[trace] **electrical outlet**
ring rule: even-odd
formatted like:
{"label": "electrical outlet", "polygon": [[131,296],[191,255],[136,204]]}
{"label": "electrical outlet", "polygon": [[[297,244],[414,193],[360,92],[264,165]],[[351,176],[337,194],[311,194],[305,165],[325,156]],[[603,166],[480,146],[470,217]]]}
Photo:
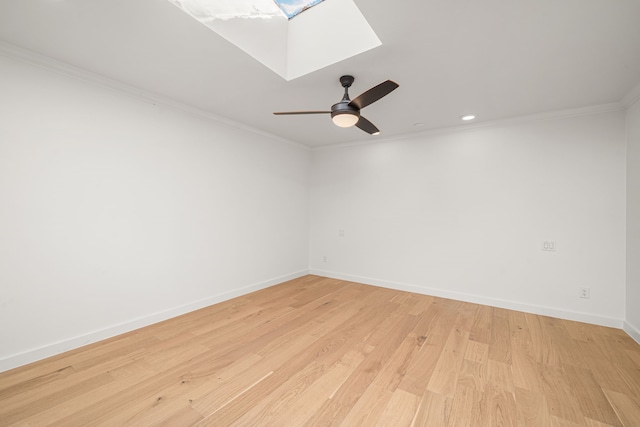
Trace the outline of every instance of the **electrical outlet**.
{"label": "electrical outlet", "polygon": [[327,261],[327,256],[323,256],[323,262],[326,263]]}
{"label": "electrical outlet", "polygon": [[590,299],[590,288],[583,287],[579,289],[579,297],[585,299]]}
{"label": "electrical outlet", "polygon": [[542,250],[545,251],[556,251],[556,242],[554,241],[544,241],[542,244]]}

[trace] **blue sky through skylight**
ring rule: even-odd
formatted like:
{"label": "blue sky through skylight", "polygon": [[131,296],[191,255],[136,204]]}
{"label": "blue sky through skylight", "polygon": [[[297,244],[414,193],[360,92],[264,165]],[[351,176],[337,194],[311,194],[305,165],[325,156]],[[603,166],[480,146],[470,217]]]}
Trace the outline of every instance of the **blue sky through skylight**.
{"label": "blue sky through skylight", "polygon": [[284,12],[288,19],[290,19],[296,16],[303,11],[309,8],[314,6],[323,1],[324,0],[273,0],[283,12]]}

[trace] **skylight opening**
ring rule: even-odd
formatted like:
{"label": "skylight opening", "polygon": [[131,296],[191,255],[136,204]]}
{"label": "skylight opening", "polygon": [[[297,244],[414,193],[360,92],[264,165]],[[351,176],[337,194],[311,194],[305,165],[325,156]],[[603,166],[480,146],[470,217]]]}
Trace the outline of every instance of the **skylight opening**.
{"label": "skylight opening", "polygon": [[[286,80],[294,79],[356,55],[381,45],[381,42],[353,0],[328,1],[320,0],[167,0],[200,22],[256,59]],[[328,25],[342,29],[339,31],[327,31]]]}
{"label": "skylight opening", "polygon": [[277,5],[287,17],[290,20],[304,11],[318,4],[324,0],[273,0]]}

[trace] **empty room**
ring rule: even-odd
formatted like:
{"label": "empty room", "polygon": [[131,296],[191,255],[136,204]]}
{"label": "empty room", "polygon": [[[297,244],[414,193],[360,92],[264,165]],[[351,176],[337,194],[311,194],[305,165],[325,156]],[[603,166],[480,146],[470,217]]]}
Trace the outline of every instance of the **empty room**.
{"label": "empty room", "polygon": [[386,2],[377,0],[0,0],[0,426],[395,426],[639,427],[640,419],[640,3],[636,0],[497,1],[441,0]]}

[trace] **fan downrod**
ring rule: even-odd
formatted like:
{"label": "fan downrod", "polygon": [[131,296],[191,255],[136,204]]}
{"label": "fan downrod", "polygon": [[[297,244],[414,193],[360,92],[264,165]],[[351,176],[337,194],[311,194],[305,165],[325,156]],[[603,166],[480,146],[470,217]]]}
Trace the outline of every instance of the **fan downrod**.
{"label": "fan downrod", "polygon": [[[342,86],[344,89],[344,95],[341,101],[341,103],[346,103],[350,102],[350,100],[348,90],[354,81],[354,77],[350,75],[344,75],[340,77],[340,82]],[[333,107],[332,110],[333,112]]]}

